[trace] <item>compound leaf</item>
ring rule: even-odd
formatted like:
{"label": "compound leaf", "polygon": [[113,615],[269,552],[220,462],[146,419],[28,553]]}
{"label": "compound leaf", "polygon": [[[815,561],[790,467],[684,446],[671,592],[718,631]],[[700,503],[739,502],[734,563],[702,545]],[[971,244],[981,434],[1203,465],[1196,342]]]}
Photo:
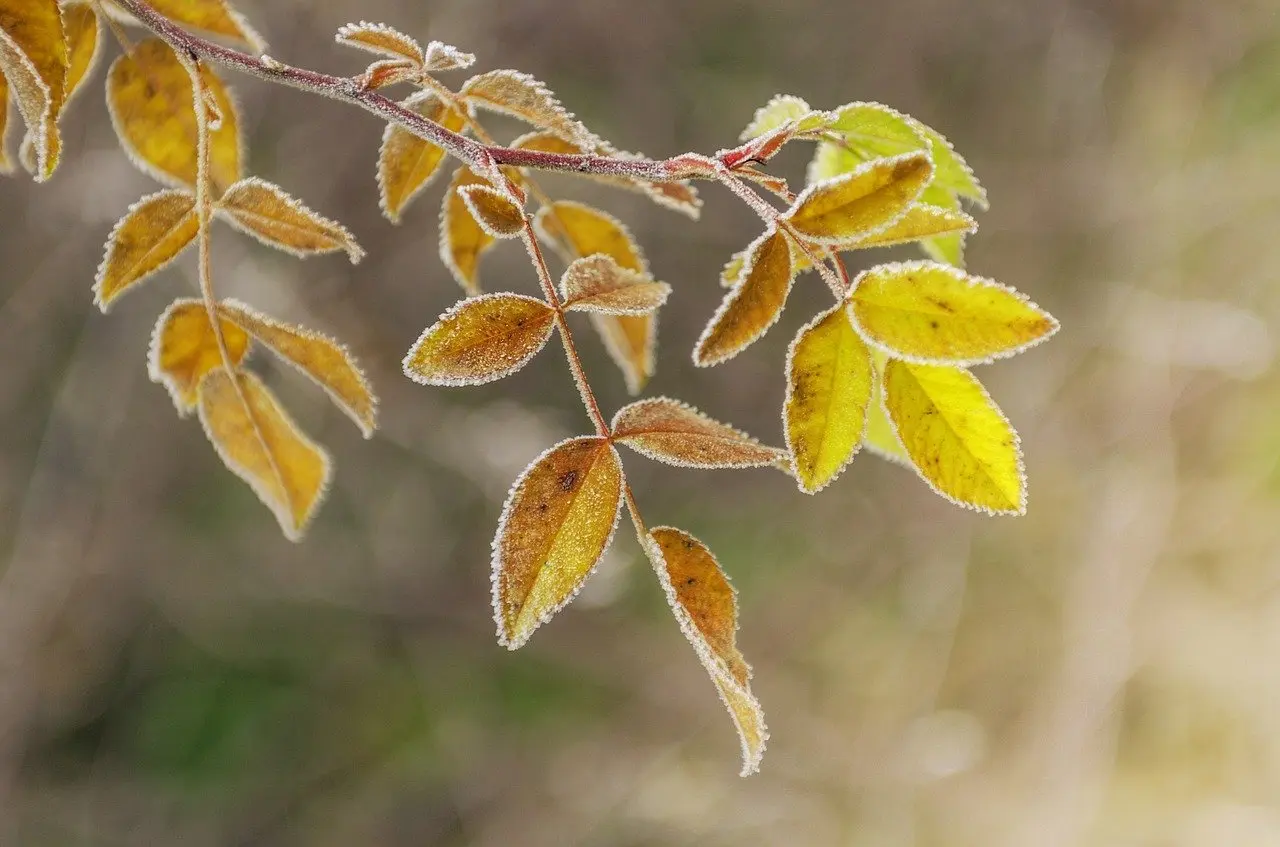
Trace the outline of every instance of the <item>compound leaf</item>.
{"label": "compound leaf", "polygon": [[166,190],[143,198],[132,206],[115,226],[108,239],[104,258],[99,267],[94,287],[96,305],[105,312],[116,299],[128,290],[168,265],[196,239],[199,226],[195,197],[184,190]]}
{"label": "compound leaf", "polygon": [[571,262],[561,280],[561,292],[567,310],[587,311],[618,315],[639,315],[655,310],[664,304],[671,291],[669,284],[655,281],[646,275],[623,268],[610,256],[603,254],[594,255]]}
{"label": "compound leaf", "polygon": [[554,330],[555,311],[542,300],[510,293],[497,293],[463,300],[443,315],[438,322],[425,331],[403,359],[403,370],[408,377],[421,384],[447,386],[475,385],[494,381],[518,371],[542,349]]}
{"label": "compound leaf", "polygon": [[[149,353],[148,366],[150,380],[164,385],[169,392],[180,415],[184,416],[196,408],[198,400],[197,388],[205,375],[223,366],[222,357],[206,305],[201,300],[185,298],[174,301],[160,317],[153,332]],[[248,354],[251,342],[249,335],[225,316],[220,317],[222,335],[232,367],[238,367]]]}
{"label": "compound leaf", "polygon": [[779,230],[769,229],[749,246],[737,283],[730,291],[704,330],[695,347],[693,362],[700,367],[716,365],[733,357],[759,338],[776,322],[782,311],[793,284],[795,275],[790,244]]}
{"label": "compound leaf", "polygon": [[254,237],[266,245],[300,257],[344,250],[354,265],[365,255],[348,230],[339,224],[321,216],[291,196],[278,186],[256,177],[249,177],[230,186],[218,201],[217,212],[236,228]]}
{"label": "compound leaf", "polygon": [[67,41],[57,0],[0,0],[0,70],[7,79],[26,125],[33,149],[36,180],[43,181],[51,176],[60,159],[61,141],[57,125],[67,95],[66,78],[70,62]]}
{"label": "compound leaf", "polygon": [[807,239],[820,243],[833,244],[864,237],[894,224],[916,200],[933,175],[933,166],[926,154],[917,152],[867,162],[850,172],[811,186],[802,193],[784,217],[793,228]]}
{"label": "compound leaf", "polygon": [[[413,134],[396,124],[389,123],[385,129],[378,164],[378,179],[382,209],[385,216],[394,223],[398,223],[405,208],[424,189],[439,170],[446,154],[442,147]],[[423,91],[415,94],[400,104],[454,132],[460,131],[465,124],[465,117],[458,111],[448,107],[433,92]]]}
{"label": "compound leaf", "polygon": [[612,423],[612,432],[615,440],[650,458],[676,466],[710,469],[763,467],[774,465],[786,457],[783,451],[762,444],[746,434],[726,424],[713,420],[687,404],[665,397],[639,400],[619,410]]}

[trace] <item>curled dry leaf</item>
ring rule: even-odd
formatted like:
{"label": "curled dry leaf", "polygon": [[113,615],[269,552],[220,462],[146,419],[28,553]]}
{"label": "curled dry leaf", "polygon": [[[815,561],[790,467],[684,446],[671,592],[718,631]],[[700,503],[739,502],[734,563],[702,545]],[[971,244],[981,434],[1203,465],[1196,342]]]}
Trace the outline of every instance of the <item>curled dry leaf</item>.
{"label": "curled dry leaf", "polygon": [[424,50],[416,40],[383,23],[362,22],[350,23],[339,28],[335,38],[338,43],[395,59],[407,60],[420,68],[425,65],[426,57]]}
{"label": "curled dry leaf", "polygon": [[497,293],[461,301],[424,332],[403,359],[403,370],[408,377],[421,384],[449,386],[474,385],[490,382],[514,373],[528,363],[544,346],[554,330],[555,311],[539,299],[508,293]]}
{"label": "curled dry leaf", "polygon": [[936,491],[957,504],[993,514],[1022,514],[1025,510],[1025,481],[1018,435],[975,377],[961,368],[915,364],[891,358],[885,366],[883,384],[885,408],[915,469]]}
{"label": "curled dry leaf", "polygon": [[199,225],[195,196],[183,190],[167,190],[146,197],[134,204],[116,225],[108,239],[104,258],[99,267],[94,287],[95,302],[104,313],[119,296],[171,263],[197,237]]}
{"label": "curled dry leaf", "polygon": [[711,677],[737,728],[742,747],[743,765],[741,776],[747,776],[758,771],[768,737],[762,711],[749,686],[751,671],[736,645],[738,614],[736,594],[713,554],[696,538],[676,528],[658,527],[651,530],[645,546],[678,623]]}
{"label": "curled dry leaf", "polygon": [[7,79],[31,138],[35,178],[42,182],[51,176],[60,159],[61,143],[57,123],[66,98],[66,76],[70,61],[58,0],[0,0],[0,70]]}
{"label": "curled dry leaf", "polygon": [[497,241],[474,218],[458,190],[472,184],[489,185],[488,181],[464,166],[456,171],[449,187],[444,196],[440,224],[440,254],[443,262],[466,292],[473,295],[479,292],[479,263],[482,256]]}
{"label": "curled dry leaf", "polygon": [[512,70],[496,70],[475,76],[465,82],[458,96],[470,105],[513,116],[591,150],[600,141],[567,111],[544,84],[527,74]]}
{"label": "curled dry leaf", "polygon": [[535,629],[571,600],[600,561],[611,540],[622,505],[623,472],[617,452],[604,437],[583,437],[565,440],[540,456],[522,473],[509,494],[493,544],[492,595],[499,642],[512,650],[523,645]]}
{"label": "curled dry leaf", "polygon": [[619,315],[638,315],[653,311],[664,304],[670,293],[670,285],[655,281],[646,275],[620,267],[613,258],[604,254],[596,254],[571,262],[561,280],[561,292],[567,310],[588,311]]}
{"label": "curled dry leaf", "polygon": [[[198,171],[198,131],[191,80],[186,69],[170,47],[159,39],[151,38],[134,45],[132,51],[118,58],[111,67],[108,77],[108,103],[114,127],[126,151],[140,168],[164,182],[194,188]],[[227,88],[207,66],[201,65],[203,83],[221,118],[210,139],[210,175],[216,194],[220,194],[241,178],[241,151],[237,111]]]}
{"label": "curled dry leaf", "polygon": [[757,440],[726,424],[714,420],[688,405],[669,398],[647,398],[626,406],[617,413],[611,425],[613,439],[650,458],[676,466],[708,469],[766,467],[785,459],[785,453],[779,449],[760,444]]}
{"label": "curled dry leaf", "polygon": [[794,281],[794,271],[790,244],[785,236],[777,229],[769,229],[749,246],[738,284],[729,292],[703,332],[695,348],[693,362],[701,368],[716,365],[733,357],[759,338],[776,322],[784,307]]}
{"label": "curled dry leaf", "polygon": [[209,372],[199,385],[199,416],[207,435],[223,462],[247,483],[276,516],[285,535],[292,540],[299,540],[324,495],[330,478],[331,466],[327,453],[304,434],[288,415],[272,392],[253,373],[243,372],[232,374],[222,367]]}
{"label": "curled dry leaf", "polygon": [[461,187],[457,190],[471,215],[489,235],[495,238],[517,238],[524,229],[525,219],[523,209],[508,196],[489,185],[475,184]]}
{"label": "curled dry leaf", "polygon": [[919,361],[959,365],[978,364],[1015,354],[1048,338],[1058,329],[1057,321],[1018,292],[993,281],[968,275],[950,266],[931,262],[882,264],[863,273],[855,280],[849,303],[850,315],[864,338],[896,357]]}
{"label": "curled dry leaf", "polygon": [[[438,171],[445,157],[445,151],[437,145],[412,134],[398,125],[389,123],[385,129],[378,164],[378,180],[383,214],[394,223],[398,223],[405,208],[423,190]],[[453,132],[461,131],[465,123],[465,117],[458,111],[448,107],[432,92],[417,92],[401,104],[407,108]]]}
{"label": "curled dry leaf", "polygon": [[250,177],[231,185],[217,203],[216,211],[238,229],[256,238],[267,245],[301,257],[344,250],[352,262],[356,263],[365,255],[349,231],[339,224],[321,216],[288,194],[280,187],[256,177]]}
{"label": "curled dry leaf", "polygon": [[[198,400],[197,389],[205,375],[223,366],[222,355],[204,301],[188,298],[174,301],[159,318],[152,336],[148,360],[148,369],[151,380],[164,385],[169,392],[180,415],[184,416],[196,408]],[[246,332],[223,315],[220,319],[223,340],[232,366],[237,368],[248,355],[251,339]]]}
{"label": "curled dry leaf", "polygon": [[63,18],[68,47],[69,63],[66,74],[66,100],[71,99],[91,72],[99,52],[101,41],[101,30],[96,13],[88,3],[73,3],[63,7]]}
{"label": "curled dry leaf", "polygon": [[836,244],[868,236],[895,223],[917,199],[933,175],[933,165],[925,153],[910,153],[900,156],[869,161],[851,172],[812,186],[802,193],[784,217],[791,227],[807,239],[823,244]]}
{"label": "curled dry leaf", "polygon": [[[259,53],[267,48],[261,36],[252,29],[244,18],[224,0],[148,0],[149,5],[162,15],[179,24],[244,44]],[[134,19],[125,11],[108,0],[107,8],[113,16],[129,21]]]}

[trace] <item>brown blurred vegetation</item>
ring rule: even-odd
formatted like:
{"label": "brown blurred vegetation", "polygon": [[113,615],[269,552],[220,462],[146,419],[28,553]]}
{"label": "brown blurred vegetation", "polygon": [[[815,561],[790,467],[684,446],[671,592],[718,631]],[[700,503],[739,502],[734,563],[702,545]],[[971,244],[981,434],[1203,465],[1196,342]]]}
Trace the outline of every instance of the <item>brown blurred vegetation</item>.
{"label": "brown blurred vegetation", "polygon": [[[970,269],[1016,286],[1056,314],[1065,328],[1050,344],[981,374],[1022,435],[1031,483],[1029,515],[1000,521],[957,511],[904,470],[863,455],[833,489],[808,499],[778,473],[687,472],[625,457],[647,520],[688,528],[715,549],[742,593],[742,638],[774,736],[760,776],[739,781],[734,732],[631,539],[623,538],[583,596],[517,655],[496,647],[488,601],[488,546],[507,484],[544,447],[587,426],[561,360],[545,355],[520,375],[484,389],[422,390],[399,375],[399,358],[424,326],[461,295],[436,258],[436,187],[396,229],[380,219],[372,173],[380,126],[351,108],[237,77],[254,170],[350,226],[371,254],[363,264],[282,258],[223,229],[214,238],[220,291],[340,336],[360,355],[382,397],[382,432],[370,443],[294,376],[258,362],[339,464],[333,492],[305,543],[295,546],[144,372],[149,329],[166,301],[195,287],[186,263],[101,317],[88,292],[109,226],[150,185],[116,149],[96,81],[66,119],[67,160],[50,186],[8,180],[0,190],[0,782],[5,845],[919,845],[925,847],[1280,845],[1280,471],[1280,388],[1272,329],[1280,314],[1280,16],[1274,0],[899,0],[891,3],[731,0],[374,0],[242,2],[282,60],[355,74],[363,60],[332,45],[332,32],[350,19],[381,20],[541,77],[599,134],[655,156],[724,147],[771,94],[795,93],[824,108],[857,99],[885,101],[947,132],[987,185],[993,203],[969,249]],[[783,323],[745,356],[710,372],[692,368],[688,352],[717,300],[720,264],[757,233],[749,211],[713,189],[697,226],[631,197],[548,177],[556,193],[593,199],[629,221],[674,295],[662,318],[659,375],[651,386],[777,443],[785,343],[828,296],[813,280],[799,286]],[[596,343],[584,336],[589,372],[610,409],[625,401],[620,380]],[[487,287],[532,290],[533,278],[513,249],[486,266]]]}

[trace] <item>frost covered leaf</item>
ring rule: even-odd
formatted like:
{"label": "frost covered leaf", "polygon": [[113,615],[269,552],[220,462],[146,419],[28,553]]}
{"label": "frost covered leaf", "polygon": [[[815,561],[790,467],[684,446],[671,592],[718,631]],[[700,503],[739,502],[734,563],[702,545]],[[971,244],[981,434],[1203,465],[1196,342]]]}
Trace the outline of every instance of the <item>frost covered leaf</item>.
{"label": "frost covered leaf", "polygon": [[331,472],[330,460],[325,451],[303,434],[281,406],[272,392],[251,372],[232,374],[223,369],[216,369],[206,374],[199,387],[199,414],[206,433],[224,463],[247,483],[276,516],[286,537],[298,541],[324,495]]}
{"label": "frost covered leaf", "polygon": [[[638,246],[625,226],[607,213],[583,204],[570,201],[558,201],[539,211],[534,224],[542,238],[553,244],[571,246],[574,256],[585,257],[600,253],[609,256],[623,269],[648,275],[647,266]],[[654,372],[654,347],[656,343],[656,315],[650,313],[639,316],[592,315],[592,320],[610,355],[622,371],[630,394],[638,394]]]}
{"label": "frost covered leaf", "polygon": [[797,480],[801,489],[807,493],[816,493],[836,478],[853,458],[862,443],[866,427],[868,405],[872,397],[872,362],[870,350],[854,330],[843,307],[837,305],[813,320],[801,330],[791,345],[787,360],[787,382],[784,421],[786,443],[793,457]]}
{"label": "frost covered leaf", "polygon": [[767,231],[748,248],[739,281],[726,297],[702,334],[694,351],[694,363],[700,367],[716,365],[731,358],[759,338],[775,323],[782,311],[795,278],[790,246],[785,236],[778,230]]}
{"label": "frost covered leaf", "polygon": [[783,451],[762,444],[739,430],[710,418],[690,406],[670,398],[661,397],[646,399],[630,404],[619,411],[612,422],[612,432],[615,440],[652,459],[676,466],[710,469],[763,467],[772,465],[785,458]]}
{"label": "frost covered leaf", "polygon": [[[423,190],[438,171],[446,155],[442,148],[409,132],[398,125],[389,123],[385,129],[378,164],[378,179],[383,212],[393,223],[398,223],[405,208]],[[455,109],[446,107],[433,92],[422,91],[405,100],[401,105],[454,132],[460,131],[465,123],[465,117]]]}
{"label": "frost covered leaf", "polygon": [[68,47],[57,0],[0,0],[0,70],[7,79],[32,141],[36,179],[42,182],[51,176],[60,159],[61,143],[57,123],[66,98],[66,79],[69,62]]}
{"label": "frost covered leaf", "polygon": [[134,204],[114,228],[108,239],[104,258],[99,268],[94,287],[96,304],[105,312],[115,300],[129,289],[165,267],[196,239],[199,227],[195,196],[183,190],[167,190],[146,197]]}
{"label": "frost covered leaf", "polygon": [[518,237],[523,230],[525,219],[523,210],[511,198],[489,185],[474,184],[458,188],[458,193],[466,205],[471,215],[487,234],[495,238],[509,238]]}
{"label": "frost covered leaf", "polygon": [[[242,43],[259,52],[265,49],[265,44],[260,35],[251,28],[245,19],[224,0],[148,0],[149,5],[162,15],[173,21],[191,28]],[[108,1],[108,7],[114,15],[132,21],[132,17]]]}
{"label": "frost covered leaf", "polygon": [[814,112],[805,100],[792,95],[776,95],[767,104],[756,111],[751,122],[740,136],[740,140],[745,141],[763,136],[792,121],[805,117]]}
{"label": "frost covered leaf", "polygon": [[737,728],[742,746],[743,765],[741,775],[746,776],[758,771],[768,737],[762,712],[749,687],[751,670],[735,644],[738,614],[736,594],[713,554],[696,538],[676,528],[656,527],[650,531],[646,549],[679,625],[711,677]]}
{"label": "frost covered leaf", "polygon": [[866,430],[864,435],[863,444],[870,452],[882,458],[895,463],[911,467],[911,461],[904,448],[892,423],[889,419],[884,408],[883,373],[888,358],[882,353],[872,349],[873,369],[872,399],[868,405]]}
{"label": "frost covered leaf", "polygon": [[383,59],[371,63],[358,78],[358,83],[361,89],[367,91],[374,91],[399,84],[419,81],[421,77],[421,70],[419,66],[409,60],[399,59]]}
{"label": "frost covered leaf", "polygon": [[967,163],[942,134],[918,121],[914,122],[928,141],[936,172],[934,180],[934,184],[959,196],[972,200],[981,208],[987,208],[987,198],[985,190],[979,183]]}
{"label": "frost covered leaf", "polygon": [[416,40],[385,24],[363,22],[349,23],[339,28],[335,40],[339,43],[391,58],[407,60],[420,67],[425,65],[426,58],[424,50]]}
{"label": "frost covered leaf", "polygon": [[849,308],[853,319],[864,337],[894,356],[913,360],[958,365],[972,365],[1010,356],[1046,339],[1059,327],[1053,318],[1016,291],[987,279],[971,276],[947,265],[929,262],[883,264],[860,274],[854,282]]}
{"label": "frost covered leaf", "polygon": [[241,331],[248,334],[298,369],[326,391],[335,404],[356,423],[366,438],[372,437],[376,424],[376,400],[367,381],[348,350],[333,339],[304,328],[283,323],[264,316],[245,304],[227,299],[218,307],[224,321],[229,320]]}
{"label": "frost covered leaf", "polygon": [[[921,240],[920,245],[925,254],[936,261],[962,268],[965,264],[964,253],[967,232],[962,231],[952,233],[935,235]],[[941,188],[935,184],[928,186],[921,195],[920,204],[947,210],[949,214],[961,213],[961,203],[954,193]],[[976,231],[976,221],[974,229],[969,231]]]}
{"label": "frost covered leaf", "polygon": [[321,216],[298,201],[276,185],[256,177],[250,177],[231,185],[217,203],[217,212],[235,227],[267,245],[301,257],[344,250],[354,264],[365,255],[349,231],[339,224]]}
{"label": "frost covered leaf", "polygon": [[[184,416],[196,408],[198,400],[197,389],[204,376],[223,365],[221,355],[206,306],[201,300],[187,298],[174,301],[160,317],[153,333],[149,353],[148,368],[151,381],[165,385],[180,414]],[[220,319],[222,334],[232,366],[237,368],[249,352],[251,339],[245,331],[222,315]]]}
{"label": "frost covered leaf", "polygon": [[978,222],[964,212],[918,202],[912,205],[896,223],[871,235],[848,243],[837,245],[834,249],[841,250],[866,249],[876,247],[885,247],[920,240],[930,240],[946,236],[964,235],[976,231]]}
{"label": "frost covered leaf", "polygon": [[966,370],[954,367],[915,364],[891,358],[885,366],[883,390],[886,410],[915,469],[938,493],[961,505],[995,514],[1022,514],[1025,509],[1025,480],[1018,438],[1011,425],[975,377]]}
{"label": "frost covered leaf", "polygon": [[0,174],[12,174],[14,166],[8,152],[7,137],[9,114],[9,83],[2,69],[0,69],[0,104],[4,104],[0,108]]}
{"label": "frost covered leaf", "polygon": [[474,218],[459,192],[464,186],[476,184],[489,185],[487,181],[464,166],[456,171],[449,187],[444,196],[440,227],[440,252],[442,260],[468,295],[479,293],[479,263],[482,256],[496,241]]}
{"label": "frost covered leaf", "polygon": [[561,292],[567,310],[587,311],[618,315],[639,315],[656,309],[664,304],[670,293],[670,285],[655,281],[646,275],[620,267],[612,257],[604,254],[595,254],[586,258],[576,260],[569,265],[561,280]]}
{"label": "frost covered leaf", "polygon": [[524,644],[535,629],[571,600],[598,563],[611,540],[621,508],[623,476],[620,460],[614,447],[603,437],[582,437],[563,441],[538,457],[519,477],[507,499],[493,544],[492,599],[500,644],[514,650]]}
{"label": "frost covered leaf", "polygon": [[66,99],[70,100],[90,73],[99,51],[101,39],[101,31],[96,14],[88,3],[74,3],[63,7],[63,18],[68,47],[69,64],[66,75]]}
{"label": "frost covered leaf", "polygon": [[593,149],[599,140],[567,111],[544,84],[525,73],[512,70],[496,70],[473,77],[465,82],[459,92],[459,97],[471,105],[512,116],[554,133],[564,139]]}
{"label": "frost covered leaf", "polygon": [[428,45],[425,58],[426,70],[433,72],[466,69],[475,63],[476,57],[472,54],[464,52],[453,46],[437,41],[431,41]]}
{"label": "frost covered leaf", "polygon": [[[190,76],[170,47],[158,39],[152,38],[135,45],[130,53],[121,56],[111,66],[108,79],[108,102],[114,127],[125,149],[139,167],[164,182],[193,188],[197,178],[197,122]],[[220,194],[241,178],[241,152],[237,112],[226,87],[207,66],[201,65],[204,86],[211,96],[221,118],[217,128],[211,132],[210,171],[216,194]]]}
{"label": "frost covered leaf", "polygon": [[933,167],[927,155],[919,152],[896,157],[873,160],[848,173],[809,187],[798,198],[785,217],[793,228],[807,238],[820,243],[839,243],[870,235],[895,223],[915,201],[932,177]]}
{"label": "frost covered leaf", "polygon": [[555,311],[542,300],[509,293],[496,293],[461,301],[424,332],[403,359],[403,370],[408,377],[421,384],[451,386],[483,384],[509,375],[520,369],[542,349],[554,330]]}

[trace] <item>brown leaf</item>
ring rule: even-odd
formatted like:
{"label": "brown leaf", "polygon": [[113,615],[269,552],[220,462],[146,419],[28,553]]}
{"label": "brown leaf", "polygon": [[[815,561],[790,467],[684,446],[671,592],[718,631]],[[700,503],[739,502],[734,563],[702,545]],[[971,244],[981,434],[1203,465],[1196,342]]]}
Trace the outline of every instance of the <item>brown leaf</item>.
{"label": "brown leaf", "polygon": [[42,182],[51,176],[60,159],[61,143],[57,122],[66,98],[66,75],[70,60],[58,0],[0,0],[0,71],[7,78],[32,140],[36,180]]}
{"label": "brown leaf", "polygon": [[339,29],[335,39],[337,43],[365,50],[372,53],[397,59],[408,60],[421,68],[425,65],[426,57],[422,47],[416,40],[383,23],[362,22],[358,23],[349,23]]}
{"label": "brown leaf", "polygon": [[[148,0],[149,5],[162,15],[179,24],[245,44],[258,52],[262,52],[267,48],[261,36],[250,27],[245,19],[224,0]],[[114,17],[133,22],[132,16],[108,0],[107,8]]]}
{"label": "brown leaf", "polygon": [[606,439],[598,437],[580,437],[561,442],[537,458],[519,477],[508,496],[493,546],[493,606],[500,644],[514,650],[523,645],[535,629],[571,600],[601,559],[611,540],[621,510],[623,475],[618,454]]}
{"label": "brown leaf", "polygon": [[272,392],[252,373],[229,374],[225,369],[215,369],[207,374],[199,386],[199,414],[207,435],[224,463],[247,483],[276,516],[285,535],[292,540],[299,540],[326,491],[331,471],[329,458],[325,451],[306,436],[285,412]]}
{"label": "brown leaf", "polygon": [[793,284],[795,274],[790,247],[786,237],[780,231],[769,229],[749,247],[739,281],[726,297],[699,339],[694,354],[694,363],[700,367],[716,365],[733,357],[759,338],[776,322],[784,307]]}
{"label": "brown leaf", "polygon": [[119,296],[171,263],[197,237],[199,225],[195,197],[184,190],[166,190],[146,197],[134,204],[116,225],[108,239],[104,258],[99,267],[94,287],[95,302],[104,313]]}
{"label": "brown leaf", "polygon": [[654,281],[646,275],[621,268],[614,259],[604,254],[597,254],[576,260],[569,265],[561,280],[561,290],[566,310],[587,311],[618,315],[637,315],[653,311],[665,303],[671,291],[669,284]]}
{"label": "brown leaf", "polygon": [[564,108],[545,85],[527,74],[512,70],[495,70],[470,78],[460,89],[459,96],[469,104],[518,118],[540,128],[551,131],[568,141],[577,143],[587,148],[594,148],[599,140]]}
{"label": "brown leaf", "polygon": [[457,170],[444,197],[440,223],[440,254],[443,262],[466,292],[473,295],[479,292],[479,263],[482,256],[496,241],[474,218],[458,190],[468,185],[489,183],[465,166]]}
{"label": "brown leaf", "polygon": [[101,37],[101,32],[96,13],[88,3],[73,3],[63,7],[64,28],[68,45],[69,64],[66,75],[66,100],[71,99],[91,72],[99,52]]}
{"label": "brown leaf", "polygon": [[[152,381],[163,384],[169,392],[180,415],[184,416],[196,408],[198,400],[197,388],[205,375],[224,365],[205,303],[196,299],[179,299],[171,304],[160,317],[153,333],[149,353],[149,374]],[[223,316],[219,322],[232,366],[237,368],[248,354],[251,340],[246,332]]]}
{"label": "brown leaf", "polygon": [[784,217],[793,228],[807,239],[820,243],[832,244],[864,238],[890,226],[903,216],[930,181],[934,172],[933,164],[925,152],[913,152],[897,156],[869,161],[850,172],[811,186],[800,195]]}
{"label": "brown leaf", "polygon": [[[442,148],[411,133],[396,124],[389,123],[384,133],[378,166],[378,178],[383,214],[394,223],[398,223],[405,208],[426,187],[437,172],[446,155]],[[456,110],[446,107],[433,92],[423,91],[415,94],[400,104],[454,132],[460,131],[465,123],[465,117]]]}
{"label": "brown leaf", "polygon": [[505,194],[488,185],[475,184],[457,188],[458,193],[466,204],[471,215],[489,235],[495,238],[517,238],[524,229],[525,218],[524,213],[520,206]]}
{"label": "brown leaf", "polygon": [[710,418],[688,405],[669,398],[660,397],[641,400],[620,409],[612,423],[613,438],[648,457],[671,465],[706,469],[763,467],[772,465],[787,458],[784,451],[764,445],[739,430]]}
{"label": "brown leaf", "polygon": [[339,224],[321,216],[292,197],[278,186],[256,177],[250,177],[231,185],[217,203],[217,212],[235,227],[267,245],[301,257],[344,250],[354,265],[365,255],[349,231]]}
{"label": "brown leaf", "polygon": [[499,293],[463,300],[443,315],[438,322],[425,331],[403,359],[403,370],[408,377],[421,384],[451,386],[476,385],[494,381],[518,371],[542,349],[554,330],[555,311],[543,301],[522,295]]}

